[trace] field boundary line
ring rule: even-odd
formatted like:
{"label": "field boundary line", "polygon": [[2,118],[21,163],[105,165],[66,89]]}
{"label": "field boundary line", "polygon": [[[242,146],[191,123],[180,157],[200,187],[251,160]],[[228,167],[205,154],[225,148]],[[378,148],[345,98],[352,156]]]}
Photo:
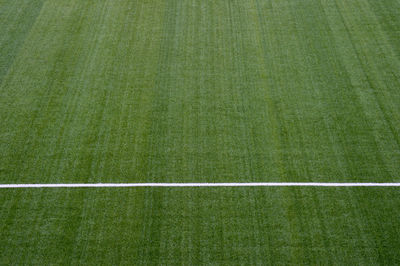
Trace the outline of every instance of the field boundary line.
{"label": "field boundary line", "polygon": [[400,183],[376,183],[370,182],[362,183],[340,183],[318,182],[244,182],[240,183],[64,183],[42,184],[0,184],[0,188],[96,188],[119,187],[400,187]]}

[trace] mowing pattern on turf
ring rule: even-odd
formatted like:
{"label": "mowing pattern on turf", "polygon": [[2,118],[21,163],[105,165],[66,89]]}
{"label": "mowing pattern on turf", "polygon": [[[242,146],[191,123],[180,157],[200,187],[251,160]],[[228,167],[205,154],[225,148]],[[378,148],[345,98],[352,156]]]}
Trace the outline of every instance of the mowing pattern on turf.
{"label": "mowing pattern on turf", "polygon": [[[396,0],[79,0],[0,0],[0,184],[183,183],[303,182],[332,183],[400,183],[400,2]],[[116,264],[120,263],[153,264],[277,264],[400,264],[400,193],[398,188],[245,187],[233,188],[164,188],[110,189],[98,187],[93,189],[3,189],[0,193],[0,264]]]}
{"label": "mowing pattern on turf", "polygon": [[288,182],[304,181],[325,182],[386,182],[399,181],[400,81],[399,45],[393,35],[399,20],[393,11],[399,4],[395,1],[335,1],[331,0],[283,1],[116,1],[25,1],[17,2],[8,0],[1,3],[1,113],[1,163],[0,176],[3,183],[122,182]]}

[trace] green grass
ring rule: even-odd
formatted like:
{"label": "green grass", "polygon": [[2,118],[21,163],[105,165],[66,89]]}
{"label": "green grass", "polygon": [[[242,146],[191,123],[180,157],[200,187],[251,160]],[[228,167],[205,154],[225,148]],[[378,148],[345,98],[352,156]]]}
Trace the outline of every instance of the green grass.
{"label": "green grass", "polygon": [[[400,182],[400,2],[396,0],[162,0],[0,0],[0,183],[153,182]],[[110,189],[74,189],[0,190],[0,264],[115,264],[122,263],[153,264],[335,264],[400,264],[400,190],[396,188],[152,188]]]}
{"label": "green grass", "polygon": [[42,264],[46,263],[65,264],[114,264],[191,264],[195,265],[204,264],[345,264],[368,265],[377,264],[396,265],[399,261],[399,192],[398,188],[375,189],[321,188],[257,188],[157,188],[117,189],[102,189],[8,190],[0,194],[3,206],[1,210],[2,220],[0,249],[2,264]]}

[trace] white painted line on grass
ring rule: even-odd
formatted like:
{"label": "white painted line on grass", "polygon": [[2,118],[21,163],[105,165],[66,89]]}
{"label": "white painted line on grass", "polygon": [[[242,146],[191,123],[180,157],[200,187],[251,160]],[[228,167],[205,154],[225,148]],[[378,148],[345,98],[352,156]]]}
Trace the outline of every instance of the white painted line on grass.
{"label": "white painted line on grass", "polygon": [[309,182],[251,182],[249,183],[86,183],[44,184],[0,184],[0,188],[88,188],[93,187],[97,188],[116,187],[400,187],[400,183],[331,183]]}

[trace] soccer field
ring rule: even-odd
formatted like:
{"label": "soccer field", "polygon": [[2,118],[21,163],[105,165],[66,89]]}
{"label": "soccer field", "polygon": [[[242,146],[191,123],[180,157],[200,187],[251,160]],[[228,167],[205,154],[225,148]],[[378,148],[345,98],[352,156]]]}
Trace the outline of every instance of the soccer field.
{"label": "soccer field", "polygon": [[4,188],[5,184],[190,183],[331,183],[400,183],[400,0],[0,0],[0,264],[69,265],[85,264],[96,265],[132,264],[139,265],[261,265],[270,264],[353,265],[400,264],[400,187],[315,187],[295,186],[231,187],[86,187]]}

